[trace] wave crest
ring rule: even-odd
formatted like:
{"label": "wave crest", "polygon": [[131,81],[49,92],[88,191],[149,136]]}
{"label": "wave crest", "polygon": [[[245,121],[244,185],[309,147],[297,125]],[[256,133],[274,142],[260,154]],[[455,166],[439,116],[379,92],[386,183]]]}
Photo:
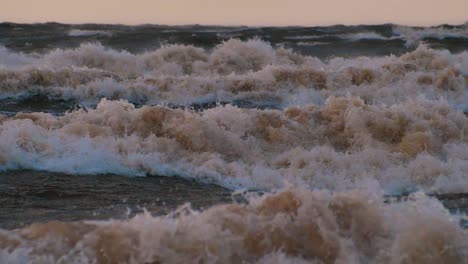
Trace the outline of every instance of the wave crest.
{"label": "wave crest", "polygon": [[133,263],[162,262],[166,263],[213,262],[230,263],[244,261],[259,263],[334,263],[338,262],[349,263],[369,262],[374,263],[424,263],[431,260],[440,263],[465,263],[467,248],[466,232],[449,218],[440,203],[423,196],[414,196],[410,201],[398,204],[385,204],[378,192],[355,191],[331,195],[325,192],[314,192],[302,189],[288,189],[259,198],[252,197],[247,205],[236,204],[216,206],[202,212],[194,212],[184,206],[168,217],[152,217],[147,213],[126,221],[86,222],[65,223],[61,222],[38,223],[16,231],[1,231],[0,236],[0,259],[6,262],[24,262],[29,260],[49,262],[122,262]]}
{"label": "wave crest", "polygon": [[466,89],[468,85],[468,53],[451,54],[447,51],[436,51],[423,46],[399,57],[361,58],[350,59],[334,58],[327,62],[311,57],[300,55],[284,49],[274,49],[266,43],[259,40],[241,41],[231,39],[210,52],[191,46],[176,45],[164,47],[155,51],[137,55],[126,52],[119,52],[94,44],[86,44],[75,50],[57,50],[40,57],[3,53],[10,57],[21,58],[8,64],[0,72],[0,89],[5,97],[15,98],[38,94],[57,99],[74,100],[84,105],[98,104],[100,98],[128,100],[137,104],[156,104],[189,105],[194,103],[247,101],[258,103],[267,102],[281,108],[287,106],[324,102],[329,96],[345,96],[349,94],[363,98],[367,102],[393,104],[406,99],[421,96],[431,99],[445,98],[458,109],[466,109]]}
{"label": "wave crest", "polygon": [[163,107],[148,107],[136,108],[130,103],[102,100],[95,110],[79,110],[67,113],[61,117],[40,113],[22,113],[12,117],[2,117],[0,133],[3,169],[20,168],[84,174],[97,173],[176,175],[214,181],[229,188],[248,187],[272,188],[282,186],[285,180],[293,184],[305,184],[318,188],[341,190],[356,187],[363,181],[376,180],[388,191],[400,192],[414,188],[423,188],[429,190],[459,191],[467,186],[466,151],[462,150],[467,144],[467,117],[442,102],[410,101],[389,107],[368,105],[358,98],[330,98],[323,107],[312,105],[275,110],[242,109],[228,105],[199,112]]}

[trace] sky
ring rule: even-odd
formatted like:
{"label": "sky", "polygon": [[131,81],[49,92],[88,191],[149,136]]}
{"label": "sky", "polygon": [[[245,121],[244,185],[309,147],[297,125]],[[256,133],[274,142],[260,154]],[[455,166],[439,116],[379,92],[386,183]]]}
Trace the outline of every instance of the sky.
{"label": "sky", "polygon": [[446,23],[451,24],[461,24],[468,21],[468,0],[110,0],[109,0],[0,0],[0,21],[25,23],[46,22],[81,23],[157,24],[182,25],[187,24],[273,26],[300,25],[306,26],[340,24],[371,24],[390,23],[427,26]]}

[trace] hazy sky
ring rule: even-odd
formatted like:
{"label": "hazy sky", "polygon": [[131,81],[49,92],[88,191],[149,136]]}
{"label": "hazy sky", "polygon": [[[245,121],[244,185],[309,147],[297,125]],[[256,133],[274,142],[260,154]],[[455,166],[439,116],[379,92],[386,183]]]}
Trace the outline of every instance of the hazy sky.
{"label": "hazy sky", "polygon": [[316,25],[339,24],[370,24],[390,22],[402,24],[421,25],[431,25],[444,23],[459,24],[468,21],[468,0],[0,0],[0,21],[25,22],[39,22],[54,21],[72,23],[83,23],[87,22],[104,23],[140,24],[144,23],[167,24],[194,24],[255,25]]}

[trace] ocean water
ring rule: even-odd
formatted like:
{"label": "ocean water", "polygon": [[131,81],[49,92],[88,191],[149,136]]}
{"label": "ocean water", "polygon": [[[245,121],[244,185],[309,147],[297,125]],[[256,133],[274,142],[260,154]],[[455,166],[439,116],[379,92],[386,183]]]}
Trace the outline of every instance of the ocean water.
{"label": "ocean water", "polygon": [[4,23],[0,25],[0,253],[0,263],[468,263],[468,25],[421,28],[392,25],[272,28],[181,26],[66,25],[53,23],[31,25]]}

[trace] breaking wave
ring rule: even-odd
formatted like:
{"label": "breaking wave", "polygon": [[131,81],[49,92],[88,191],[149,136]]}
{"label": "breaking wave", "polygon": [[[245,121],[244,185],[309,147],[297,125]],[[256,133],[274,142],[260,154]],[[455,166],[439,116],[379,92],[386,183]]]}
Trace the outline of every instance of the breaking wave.
{"label": "breaking wave", "polygon": [[416,46],[420,44],[424,40],[429,38],[442,40],[447,38],[460,39],[468,39],[468,25],[463,26],[450,29],[441,27],[427,28],[416,28],[401,26],[394,26],[394,33],[405,40],[407,46]]}
{"label": "breaking wave", "polygon": [[[258,38],[245,41],[231,39],[209,50],[189,45],[170,45],[138,54],[108,48],[96,43],[83,44],[75,49],[58,49],[44,53],[22,54],[0,47],[0,111],[8,114],[0,114],[0,171],[31,169],[31,170],[75,174],[115,174],[133,176],[157,175],[182,177],[217,184],[244,196],[242,201],[195,211],[187,205],[169,215],[157,217],[148,212],[126,220],[36,223],[17,230],[0,230],[0,263],[7,263],[319,263],[468,263],[468,233],[459,225],[464,220],[461,214],[450,214],[439,201],[425,195],[465,193],[468,188],[468,116],[462,112],[468,110],[468,52],[453,53],[420,45],[412,51],[398,56],[319,59],[282,48],[275,48]],[[382,40],[379,33],[348,33],[347,38]],[[394,202],[383,195],[409,194],[408,200]],[[4,103],[27,102],[11,111],[4,111]],[[36,111],[42,107],[46,109],[66,109],[54,114]],[[75,36],[101,33],[76,31]]]}
{"label": "breaking wave", "polygon": [[62,222],[37,223],[23,229],[12,231],[1,231],[0,236],[0,260],[4,263],[21,263],[28,262],[53,263],[275,263],[467,263],[468,243],[466,231],[459,227],[455,218],[450,216],[438,201],[419,195],[413,196],[409,201],[395,204],[384,203],[378,191],[362,190],[333,194],[302,189],[288,189],[261,197],[251,197],[247,205],[235,204],[216,206],[202,212],[195,212],[184,206],[172,214],[164,217],[153,217],[147,213],[127,221],[83,222],[66,223]]}
{"label": "breaking wave", "polygon": [[112,173],[128,175],[175,175],[211,181],[232,189],[245,188],[257,188],[264,189],[279,188],[286,184],[303,185],[331,190],[344,190],[356,187],[367,181],[376,181],[388,192],[400,192],[421,188],[428,191],[457,192],[468,189],[467,143],[468,119],[463,113],[452,110],[447,103],[420,99],[416,101],[410,100],[390,106],[368,105],[361,98],[350,97],[330,97],[324,106],[309,105],[278,110],[243,109],[229,105],[217,107],[200,112],[158,106],[137,108],[127,102],[102,100],[95,110],[78,110],[59,117],[43,113],[20,113],[12,117],[2,116],[0,127],[0,161],[2,169],[31,169],[83,174],[98,173]]}
{"label": "breaking wave", "polygon": [[16,98],[40,94],[52,98],[76,101],[83,105],[96,105],[101,98],[114,99],[124,99],[139,105],[148,104],[184,105],[207,102],[232,102],[238,100],[260,103],[266,102],[279,108],[315,103],[323,103],[329,96],[359,96],[367,102],[393,104],[409,98],[425,97],[434,100],[443,98],[458,109],[467,109],[466,88],[468,84],[468,56],[466,52],[455,54],[420,46],[414,51],[401,56],[373,57],[362,57],[351,59],[335,58],[325,61],[295,53],[286,49],[275,49],[265,42],[258,40],[230,40],[210,51],[192,46],[174,45],[137,55],[106,48],[99,44],[85,44],[76,49],[56,50],[44,55],[27,55],[12,53],[4,49],[0,51],[0,89],[3,98]]}

